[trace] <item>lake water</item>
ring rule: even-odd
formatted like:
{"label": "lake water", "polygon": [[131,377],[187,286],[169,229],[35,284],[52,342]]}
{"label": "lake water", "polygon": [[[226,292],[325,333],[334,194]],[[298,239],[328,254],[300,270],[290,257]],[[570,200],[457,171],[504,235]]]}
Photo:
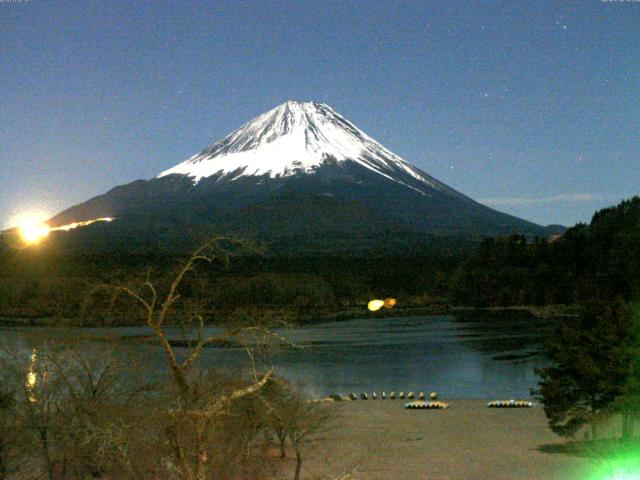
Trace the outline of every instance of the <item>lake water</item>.
{"label": "lake water", "polygon": [[[318,398],[334,393],[346,395],[351,392],[392,391],[437,392],[444,398],[527,398],[538,381],[533,369],[547,362],[540,353],[545,335],[551,323],[504,312],[479,316],[433,316],[394,318],[362,319],[327,323],[278,331],[285,337],[304,348],[289,348],[276,352],[272,359],[276,373],[288,379],[312,396]],[[246,351],[239,347],[223,348],[215,347],[204,350],[201,359],[202,366],[236,370],[250,365]],[[144,368],[150,377],[166,369],[161,350],[153,345],[143,344],[135,347],[143,358]],[[34,333],[31,329],[4,329],[1,334],[5,340]],[[115,328],[122,335],[135,336],[147,333],[145,328]],[[172,337],[180,337],[179,332],[173,330]]]}

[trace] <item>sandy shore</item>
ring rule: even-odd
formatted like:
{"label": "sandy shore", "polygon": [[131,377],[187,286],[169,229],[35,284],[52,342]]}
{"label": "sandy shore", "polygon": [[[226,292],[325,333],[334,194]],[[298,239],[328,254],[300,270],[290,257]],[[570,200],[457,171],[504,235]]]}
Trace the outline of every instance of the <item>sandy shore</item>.
{"label": "sandy shore", "polygon": [[549,446],[565,443],[549,429],[542,407],[538,406],[528,409],[489,409],[482,400],[450,400],[451,408],[444,410],[404,410],[402,400],[338,402],[330,406],[341,413],[336,427],[325,439],[307,447],[307,456],[313,457],[305,464],[303,479],[339,478],[352,471],[351,479],[429,479],[442,480],[451,479],[498,480],[502,479],[551,480],[584,479],[593,466],[590,460],[561,453],[549,453],[555,449]]}

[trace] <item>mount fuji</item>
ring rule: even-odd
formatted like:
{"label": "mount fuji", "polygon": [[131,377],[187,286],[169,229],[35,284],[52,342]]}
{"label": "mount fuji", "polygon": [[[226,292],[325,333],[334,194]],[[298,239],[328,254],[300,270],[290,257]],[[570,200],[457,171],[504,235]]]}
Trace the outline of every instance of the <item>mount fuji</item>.
{"label": "mount fuji", "polygon": [[327,244],[372,242],[402,235],[457,235],[472,237],[513,233],[547,236],[552,232],[546,228],[484,206],[432,177],[392,152],[366,134],[326,104],[288,101],[250,121],[218,142],[149,180],[140,180],[114,188],[106,193],[64,211],[50,219],[48,223],[51,227],[103,217],[114,217],[115,221],[101,227],[101,237],[116,243],[153,242],[166,244],[197,232],[214,232],[254,238],[268,242],[309,242],[316,239]]}
{"label": "mount fuji", "polygon": [[456,194],[453,190],[422,172],[375,141],[327,105],[323,104],[288,101],[244,125],[221,141],[159,175],[182,174],[193,178],[195,183],[211,176],[232,181],[244,176],[267,176],[272,179],[307,173],[314,173],[325,164],[350,162],[367,169],[389,180],[419,192],[423,190],[412,184],[423,184],[434,189]]}

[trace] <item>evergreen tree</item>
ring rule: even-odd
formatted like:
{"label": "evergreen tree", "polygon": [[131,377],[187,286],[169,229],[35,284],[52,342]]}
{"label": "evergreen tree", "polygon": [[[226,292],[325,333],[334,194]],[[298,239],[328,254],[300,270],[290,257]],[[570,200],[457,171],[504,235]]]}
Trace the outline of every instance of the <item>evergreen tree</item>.
{"label": "evergreen tree", "polygon": [[622,434],[623,438],[630,438],[634,436],[634,425],[640,418],[640,302],[637,302],[631,306],[630,311],[632,322],[632,334],[628,352],[629,362],[629,374],[622,391],[622,395],[617,399],[616,406],[622,415]]}
{"label": "evergreen tree", "polygon": [[594,301],[583,305],[580,316],[560,320],[549,342],[549,353],[554,365],[537,371],[541,377],[539,393],[552,431],[564,436],[572,436],[585,424],[591,424],[593,438],[597,437],[597,423],[615,410],[615,399],[623,393],[631,372],[631,346],[633,332],[631,317],[625,304],[621,301],[608,302]]}

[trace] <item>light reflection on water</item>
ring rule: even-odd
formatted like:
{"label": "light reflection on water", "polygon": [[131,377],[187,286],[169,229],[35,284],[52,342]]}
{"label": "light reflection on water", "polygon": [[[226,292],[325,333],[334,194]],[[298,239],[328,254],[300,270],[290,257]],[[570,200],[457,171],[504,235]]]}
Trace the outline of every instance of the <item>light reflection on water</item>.
{"label": "light reflection on water", "polygon": [[[531,353],[538,350],[547,325],[518,322],[516,318],[492,322],[491,318],[480,321],[449,316],[424,316],[407,318],[362,319],[328,323],[278,331],[293,343],[306,345],[303,349],[286,348],[278,352],[272,359],[277,373],[301,387],[311,396],[322,397],[332,393],[346,394],[352,391],[412,391],[437,392],[448,398],[529,398],[531,388],[535,388],[538,380],[533,370],[545,360]],[[249,366],[248,354],[241,348],[205,348],[200,363],[204,368],[215,367],[231,370]],[[142,353],[144,366],[151,378],[166,370],[162,351],[154,345],[142,344],[135,346]],[[121,327],[113,330],[124,336],[141,336],[150,333],[145,327]],[[20,335],[29,331],[4,330],[1,335]],[[83,329],[82,333],[101,334],[103,329]],[[171,329],[172,338],[181,338],[180,329]],[[217,329],[209,328],[208,333],[215,334]],[[179,352],[186,352],[185,348],[175,348]]]}

